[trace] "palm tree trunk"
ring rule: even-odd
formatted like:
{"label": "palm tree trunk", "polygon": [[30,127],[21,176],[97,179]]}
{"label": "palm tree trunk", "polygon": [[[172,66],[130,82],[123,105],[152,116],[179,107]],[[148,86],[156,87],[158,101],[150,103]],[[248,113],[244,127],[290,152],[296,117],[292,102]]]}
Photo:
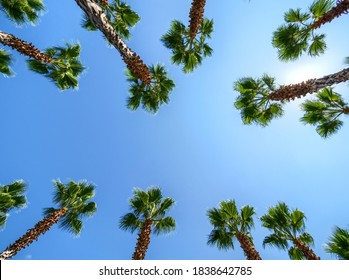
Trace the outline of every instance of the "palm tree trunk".
{"label": "palm tree trunk", "polygon": [[30,43],[28,43],[18,38],[11,34],[10,34],[0,31],[0,43],[4,45],[8,46],[22,54],[35,59],[36,60],[46,63],[48,63],[52,62],[52,58],[48,56],[40,51]]}
{"label": "palm tree trunk", "polygon": [[296,98],[300,98],[304,96],[309,93],[317,92],[323,88],[331,86],[335,84],[341,83],[349,80],[349,67],[336,73],[325,76],[321,78],[315,79],[310,79],[306,81],[297,84],[293,84],[282,86],[277,90],[274,91],[269,94],[268,98],[271,100],[281,101],[286,100],[293,100]]}
{"label": "palm tree trunk", "polygon": [[150,219],[146,219],[144,223],[141,228],[140,232],[138,236],[137,243],[135,250],[132,257],[133,260],[143,260],[147,251],[148,247],[150,243],[150,237],[152,229],[152,222]]}
{"label": "palm tree trunk", "polygon": [[143,82],[150,85],[152,77],[147,67],[136,53],[131,50],[123,41],[119,35],[116,32],[110,23],[107,17],[100,6],[94,2],[90,0],[75,0],[78,5],[86,14],[92,23],[105,35],[108,40],[119,52],[123,60],[127,65],[130,71],[131,71]]}
{"label": "palm tree trunk", "polygon": [[258,252],[255,248],[253,244],[250,240],[244,233],[240,232],[238,232],[236,236],[240,244],[240,246],[243,250],[248,260],[262,260]]}
{"label": "palm tree trunk", "polygon": [[190,13],[189,18],[190,16],[190,23],[189,27],[190,31],[189,35],[192,41],[195,38],[202,22],[203,22],[204,12],[206,1],[207,0],[193,0],[191,6]]}
{"label": "palm tree trunk", "polygon": [[297,239],[293,240],[294,245],[299,249],[300,249],[307,260],[320,260],[320,257],[319,257],[315,254],[313,250],[306,245],[301,240]]}
{"label": "palm tree trunk", "polygon": [[67,213],[67,209],[63,208],[57,210],[37,223],[34,227],[30,229],[20,238],[6,248],[0,255],[0,260],[4,260],[12,257],[18,253],[22,249],[30,245],[33,241],[38,239],[38,237],[46,232],[56,223]]}
{"label": "palm tree trunk", "polygon": [[313,30],[318,28],[324,24],[331,22],[334,19],[348,12],[349,8],[349,0],[337,0],[337,5],[330,10],[317,20],[311,25],[311,29]]}

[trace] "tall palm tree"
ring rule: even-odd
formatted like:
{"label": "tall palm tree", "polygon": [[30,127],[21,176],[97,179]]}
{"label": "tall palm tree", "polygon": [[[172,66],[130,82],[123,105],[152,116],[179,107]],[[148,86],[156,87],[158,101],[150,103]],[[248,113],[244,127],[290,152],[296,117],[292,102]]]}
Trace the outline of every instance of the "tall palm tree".
{"label": "tall palm tree", "polygon": [[20,250],[28,246],[41,235],[48,231],[55,223],[60,222],[59,226],[63,229],[76,235],[82,231],[82,223],[81,219],[86,216],[92,216],[96,211],[96,203],[89,200],[94,197],[94,193],[95,185],[83,181],[77,182],[71,181],[67,184],[64,184],[59,181],[54,181],[54,196],[53,200],[58,206],[58,208],[45,208],[44,211],[45,218],[37,223],[34,227],[30,229],[20,238],[6,248],[0,255],[0,259],[2,260],[10,258],[17,254]]}
{"label": "tall palm tree", "polygon": [[158,110],[161,104],[169,102],[169,95],[175,86],[174,82],[167,77],[167,73],[163,65],[159,65],[149,67],[149,70],[153,78],[151,84],[146,84],[142,82],[135,76],[133,72],[129,71],[126,74],[130,83],[130,87],[129,89],[130,95],[128,99],[128,108],[132,110],[136,110],[140,105],[146,110],[150,112],[156,113]]}
{"label": "tall palm tree", "polygon": [[[261,78],[255,79],[251,77],[245,77],[238,80],[234,83],[234,88],[239,94],[234,104],[237,109],[240,110],[242,121],[246,124],[256,124],[264,126],[268,125],[272,119],[280,117],[284,114],[282,107],[284,102],[303,97],[310,93],[318,93],[317,98],[327,99],[328,107],[323,105],[315,107],[313,101],[306,101],[301,107],[305,114],[301,121],[310,124],[324,124],[317,131],[322,137],[326,137],[338,131],[342,124],[337,118],[343,114],[348,115],[347,105],[338,94],[333,94],[330,88],[334,85],[344,82],[349,81],[349,67],[338,72],[315,79],[309,79],[298,84],[282,85],[278,87],[275,84],[275,78],[265,74]],[[330,113],[340,113],[339,115],[329,114]],[[349,63],[349,58],[347,58],[345,63]],[[310,112],[312,119],[308,118]],[[335,97],[335,101],[330,99]],[[314,120],[315,113],[317,117]]]}
{"label": "tall palm tree", "polygon": [[241,208],[240,213],[237,209],[235,201],[229,200],[227,201],[223,201],[219,204],[219,208],[213,208],[208,210],[207,214],[211,223],[214,227],[209,235],[208,240],[208,245],[215,245],[220,249],[234,249],[234,241],[235,237],[239,242],[240,246],[243,250],[245,255],[248,260],[262,260],[258,252],[254,247],[253,240],[250,234],[250,230],[254,227],[253,215],[255,214],[254,208],[247,205]]}
{"label": "tall palm tree", "polygon": [[[84,69],[78,57],[80,53],[80,46],[76,44],[74,46],[67,44],[66,47],[55,47],[42,51],[38,49],[31,43],[29,43],[11,34],[0,31],[0,44],[7,46],[30,58],[28,63],[30,69],[43,75],[51,79],[60,89],[64,90],[70,88],[76,88],[78,85],[78,80],[79,76]],[[5,0],[0,0],[0,10],[4,12],[7,16],[18,24],[30,23],[34,24],[38,21],[39,14],[45,10],[44,3],[40,0],[25,0],[21,1]],[[13,73],[9,67],[12,58],[0,48],[0,72],[6,75],[10,75]]]}
{"label": "tall palm tree", "polygon": [[172,53],[171,62],[178,65],[183,65],[182,71],[186,73],[191,72],[200,65],[201,65],[203,58],[211,56],[213,52],[212,48],[205,41],[210,38],[213,31],[213,20],[203,19],[200,10],[198,11],[193,10],[194,4],[201,6],[203,1],[193,1],[192,12],[190,13],[191,19],[189,28],[184,25],[184,24],[177,20],[173,21],[169,30],[166,34],[162,36],[161,40],[166,48],[170,49]]}
{"label": "tall palm tree", "polygon": [[349,232],[347,229],[339,228],[341,227],[336,227],[333,232],[333,233],[325,247],[325,250],[329,253],[334,254],[340,259],[345,260],[349,260]]}
{"label": "tall palm tree", "polygon": [[269,208],[267,214],[261,217],[262,225],[263,226],[274,232],[263,239],[263,246],[267,245],[274,246],[281,249],[288,250],[288,253],[291,259],[299,259],[318,260],[320,259],[309,246],[313,244],[313,239],[309,233],[305,232],[305,214],[301,211],[297,209],[290,211],[289,207],[284,202],[280,202],[275,206]]}
{"label": "tall palm tree", "polygon": [[153,187],[146,190],[136,189],[134,191],[134,196],[129,200],[131,211],[120,218],[119,226],[122,230],[126,230],[132,232],[138,230],[138,235],[137,244],[134,252],[132,256],[132,260],[144,260],[150,242],[150,238],[152,231],[157,235],[164,232],[169,232],[174,230],[176,224],[174,219],[169,216],[165,216],[175,202],[172,198],[163,198],[163,196],[160,188],[156,187]]}
{"label": "tall palm tree", "polygon": [[92,25],[96,26],[104,35],[107,39],[119,52],[122,58],[126,64],[129,70],[133,72],[142,82],[146,84],[150,84],[152,79],[151,75],[147,67],[136,53],[131,50],[125,43],[122,39],[120,35],[114,29],[102,7],[95,2],[91,0],[75,0],[79,7],[84,11]]}
{"label": "tall palm tree", "polygon": [[287,61],[296,59],[306,52],[311,56],[317,56],[323,53],[327,48],[324,34],[315,34],[315,30],[324,24],[330,22],[335,18],[345,13],[349,10],[349,0],[340,0],[334,6],[335,1],[331,0],[315,0],[309,8],[309,12],[302,12],[301,9],[291,9],[285,13],[284,18],[286,23],[279,27],[273,34],[273,38],[272,43],[274,47],[278,49],[279,59]]}
{"label": "tall palm tree", "polygon": [[22,180],[18,180],[14,182],[6,185],[0,186],[0,227],[4,227],[6,223],[8,214],[8,212],[15,208],[21,208],[25,206],[27,200],[25,195],[24,194],[26,189],[26,185]]}

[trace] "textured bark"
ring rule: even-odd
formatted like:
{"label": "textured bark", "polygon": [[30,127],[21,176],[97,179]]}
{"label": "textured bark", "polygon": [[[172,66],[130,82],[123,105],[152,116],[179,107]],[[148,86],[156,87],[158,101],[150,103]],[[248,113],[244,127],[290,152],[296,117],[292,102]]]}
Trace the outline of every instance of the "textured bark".
{"label": "textured bark", "polygon": [[4,45],[8,46],[22,54],[35,59],[36,60],[46,63],[48,63],[52,62],[52,58],[48,56],[39,50],[30,43],[28,43],[14,36],[14,35],[3,32],[0,31],[0,43]]}
{"label": "textured bark", "polygon": [[152,229],[152,222],[150,219],[146,219],[144,223],[141,228],[140,232],[138,236],[137,243],[135,250],[132,257],[133,260],[143,260],[147,251],[148,247],[150,243],[150,237]]}
{"label": "textured bark", "polygon": [[298,239],[294,239],[296,240],[293,240],[294,245],[299,249],[300,249],[307,260],[320,260],[320,257],[317,256],[312,249],[311,249],[305,244],[300,240]]}
{"label": "textured bark", "polygon": [[240,244],[240,246],[243,250],[248,260],[262,260],[258,252],[255,248],[253,244],[250,240],[244,233],[240,232],[238,232],[236,236]]}
{"label": "textured bark", "polygon": [[100,4],[103,6],[108,6],[108,0],[100,0]]}
{"label": "textured bark", "polygon": [[315,79],[310,79],[306,81],[296,84],[292,84],[285,86],[281,86],[278,90],[271,92],[268,98],[271,100],[281,101],[282,100],[292,100],[296,98],[300,98],[304,96],[309,93],[314,93],[326,87],[332,86],[332,85],[344,82],[349,80],[349,67],[336,73],[325,76],[321,78]]}
{"label": "textured bark", "polygon": [[349,0],[338,0],[337,3],[337,5],[335,6],[312,24],[311,29],[313,29],[313,30],[318,28],[324,24],[331,22],[334,19],[344,14],[348,13],[349,7]]}
{"label": "textured bark", "polygon": [[200,27],[202,22],[203,22],[204,12],[206,1],[207,0],[193,0],[191,6],[190,13],[189,18],[190,16],[189,27],[190,31],[189,35],[192,40],[195,38]]}
{"label": "textured bark", "polygon": [[67,213],[66,209],[62,208],[54,212],[50,215],[37,223],[34,227],[30,229],[20,238],[6,248],[0,255],[0,260],[4,260],[12,257],[18,253],[18,252],[31,244],[32,242],[37,240],[39,236],[45,233]]}
{"label": "textured bark", "polygon": [[124,62],[126,63],[128,68],[143,82],[150,85],[152,77],[147,67],[136,53],[131,50],[123,41],[121,37],[117,34],[108,20],[102,9],[99,5],[94,2],[90,0],[75,0],[78,5],[86,14],[92,23],[105,35],[108,40],[119,52]]}

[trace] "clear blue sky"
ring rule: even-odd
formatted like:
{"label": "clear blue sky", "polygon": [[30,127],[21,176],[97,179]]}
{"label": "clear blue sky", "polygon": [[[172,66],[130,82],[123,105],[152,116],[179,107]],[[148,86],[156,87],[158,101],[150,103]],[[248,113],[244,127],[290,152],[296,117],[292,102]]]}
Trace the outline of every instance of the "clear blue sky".
{"label": "clear blue sky", "polygon": [[[307,217],[306,228],[315,240],[314,251],[323,259],[334,259],[322,249],[334,226],[348,227],[349,195],[347,171],[349,152],[347,141],[349,134],[348,123],[334,136],[326,140],[320,138],[313,127],[305,126],[298,121],[301,116],[299,101],[287,104],[285,116],[273,122],[266,128],[242,125],[239,113],[233,106],[237,93],[233,91],[233,82],[244,76],[258,77],[265,73],[275,76],[280,85],[337,72],[344,68],[343,60],[347,55],[348,38],[343,27],[349,25],[349,16],[345,15],[320,29],[327,34],[328,51],[319,58],[303,57],[293,63],[278,62],[276,49],[271,46],[271,34],[283,21],[283,13],[290,8],[307,7],[312,1],[231,0],[207,2],[205,14],[215,22],[215,30],[210,43],[215,52],[192,74],[186,75],[181,72],[181,68],[170,64],[170,51],[163,47],[160,38],[168,29],[172,20],[177,18],[187,24],[191,0],[171,1],[155,0],[126,2],[143,18],[132,31],[132,37],[128,44],[147,64],[164,63],[176,85],[169,104],[162,106],[155,116],[141,110],[132,113],[126,107],[128,85],[124,76],[125,66],[116,50],[107,46],[100,32],[88,32],[80,27],[82,12],[73,0],[60,1],[45,1],[47,9],[37,26],[16,27],[1,13],[0,29],[32,42],[40,49],[77,41],[82,45],[81,59],[88,68],[81,78],[79,90],[61,92],[45,78],[26,69],[25,58],[13,51],[15,78],[0,77],[0,184],[6,184],[21,178],[29,184],[27,192],[28,206],[17,213],[12,211],[7,224],[0,234],[1,251],[42,218],[42,209],[52,206],[52,179],[64,181],[85,179],[96,184],[97,214],[85,221],[83,233],[77,239],[55,226],[13,259],[130,259],[138,236],[118,229],[118,218],[129,211],[128,202],[134,187],[161,186],[164,195],[176,199],[176,205],[170,213],[177,221],[176,231],[166,236],[153,236],[145,259],[245,259],[237,242],[234,250],[222,251],[206,245],[208,235],[212,228],[206,216],[207,209],[218,206],[221,200],[234,199],[239,208],[247,204],[256,208],[255,227],[252,233],[256,247],[263,259],[288,259],[287,252],[268,247],[263,250],[262,241],[269,232],[261,226],[258,218],[279,201],[284,201],[291,207],[304,211]],[[346,97],[348,90],[347,85],[340,85],[335,89]]]}

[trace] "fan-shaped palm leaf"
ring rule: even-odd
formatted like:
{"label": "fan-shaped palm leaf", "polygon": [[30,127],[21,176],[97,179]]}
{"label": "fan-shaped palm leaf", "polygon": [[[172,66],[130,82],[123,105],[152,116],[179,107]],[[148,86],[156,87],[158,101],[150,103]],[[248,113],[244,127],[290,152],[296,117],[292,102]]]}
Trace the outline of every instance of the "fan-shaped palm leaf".
{"label": "fan-shaped palm leaf", "polygon": [[43,75],[48,78],[58,87],[63,90],[71,88],[78,88],[78,80],[80,75],[85,68],[79,59],[81,49],[79,44],[72,45],[67,43],[65,47],[55,47],[49,48],[44,51],[46,55],[52,58],[52,61],[49,63],[44,63],[40,61],[33,59],[26,60],[29,68],[29,69],[35,72]]}
{"label": "fan-shaped palm leaf", "polygon": [[338,227],[337,226],[334,230],[332,235],[327,243],[325,247],[326,252],[333,254],[337,256],[337,258],[344,260],[349,260],[349,230],[345,229]]}
{"label": "fan-shaped palm leaf", "polygon": [[334,1],[330,0],[318,0],[313,2],[307,13],[301,12],[301,9],[291,9],[284,14],[284,18],[286,23],[279,27],[273,34],[272,44],[278,51],[279,60],[289,61],[287,60],[294,60],[298,58],[306,51],[310,56],[318,56],[323,53],[324,53],[327,47],[324,34],[315,34],[314,29],[318,28],[313,24],[333,8]]}
{"label": "fan-shaped palm leaf", "polygon": [[27,22],[36,23],[40,14],[45,10],[44,3],[40,0],[0,0],[0,11],[3,11],[7,16],[18,24],[22,24]]}
{"label": "fan-shaped palm leaf", "polygon": [[26,197],[24,194],[26,189],[26,185],[23,181],[19,180],[7,185],[0,186],[0,227],[1,227],[5,226],[7,219],[8,214],[12,209],[17,208],[18,209],[24,207],[26,204]]}
{"label": "fan-shaped palm leaf", "polygon": [[119,223],[120,229],[128,231],[132,233],[136,230],[138,230],[138,239],[135,250],[131,259],[143,260],[147,250],[150,243],[150,236],[153,228],[154,235],[155,234],[167,233],[174,230],[176,225],[175,220],[169,216],[164,217],[170,209],[171,209],[175,202],[172,198],[163,198],[163,196],[160,188],[156,187],[152,187],[145,191],[141,189],[134,189],[133,193],[134,193],[133,197],[129,200],[131,212],[124,215],[120,218]]}
{"label": "fan-shaped palm leaf", "polygon": [[321,137],[326,138],[335,133],[340,129],[343,124],[343,121],[339,120],[339,117],[344,114],[345,115],[349,114],[349,108],[348,104],[344,102],[340,94],[333,92],[333,88],[325,88],[318,92],[315,100],[307,100],[301,105],[301,109],[305,112],[301,120],[304,124],[316,125],[316,130]]}
{"label": "fan-shaped palm leaf", "polygon": [[219,249],[234,249],[234,238],[238,239],[240,245],[248,259],[261,259],[253,244],[253,240],[249,232],[254,225],[253,216],[255,212],[253,207],[247,206],[242,207],[239,213],[234,200],[230,200],[220,202],[219,207],[210,209],[207,211],[207,215],[211,224],[213,225],[213,228],[209,235],[207,244],[212,246],[215,245]]}
{"label": "fan-shaped palm leaf", "polygon": [[10,67],[11,63],[12,63],[12,59],[10,54],[4,50],[2,49],[0,49],[0,73],[4,74],[6,76],[12,76],[13,74],[13,73]]}
{"label": "fan-shaped palm leaf", "polygon": [[167,77],[167,72],[163,66],[158,64],[159,65],[148,67],[152,77],[152,80],[150,84],[146,84],[139,80],[131,71],[126,71],[127,79],[130,84],[129,91],[130,95],[128,99],[127,104],[128,108],[132,110],[136,110],[141,105],[145,110],[153,113],[157,112],[162,104],[167,104],[169,101],[169,95],[172,91],[175,86],[174,82]]}
{"label": "fan-shaped palm leaf", "polygon": [[[305,232],[305,224],[304,222],[306,218],[304,213],[297,209],[291,211],[285,203],[279,202],[277,205],[269,208],[267,214],[262,216],[260,219],[262,222],[262,226],[267,228],[273,232],[273,233],[265,237],[263,242],[263,246],[268,245],[273,246],[285,250],[287,249],[291,259],[319,259],[309,247],[309,246],[313,244],[313,239],[309,234]],[[298,249],[302,252],[303,257],[301,258]]]}
{"label": "fan-shaped palm leaf", "polygon": [[212,55],[213,51],[211,47],[205,41],[210,38],[213,31],[213,20],[209,20],[205,18],[202,22],[200,26],[199,30],[194,38],[190,38],[190,29],[178,20],[173,21],[171,25],[170,29],[166,34],[162,36],[161,40],[165,47],[170,49],[172,53],[172,63],[179,65],[183,65],[183,71],[186,73],[192,72],[196,68],[202,63],[203,58],[207,57]]}
{"label": "fan-shaped palm leaf", "polygon": [[254,79],[250,77],[240,79],[234,83],[234,90],[240,93],[236,100],[234,104],[237,109],[240,110],[242,120],[244,124],[250,124],[254,123],[263,126],[267,126],[272,119],[280,117],[283,115],[283,111],[281,103],[272,102],[269,97],[270,92],[276,89],[274,83],[275,79],[265,74],[261,79]]}

